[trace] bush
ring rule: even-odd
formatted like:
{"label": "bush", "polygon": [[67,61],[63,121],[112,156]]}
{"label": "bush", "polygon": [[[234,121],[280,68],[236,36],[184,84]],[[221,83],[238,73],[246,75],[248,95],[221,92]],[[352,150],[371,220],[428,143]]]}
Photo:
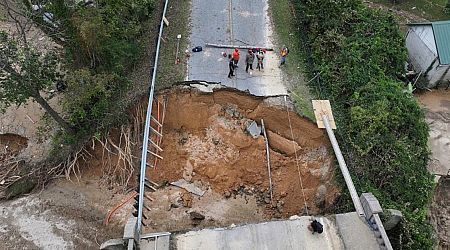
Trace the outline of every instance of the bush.
{"label": "bush", "polygon": [[82,69],[73,72],[67,76],[67,95],[71,98],[65,98],[63,102],[63,108],[69,115],[69,123],[81,133],[91,133],[97,129],[106,128],[121,117],[117,117],[117,111],[124,109],[122,101],[122,96],[129,85],[128,80],[113,73],[109,74],[104,73],[98,74],[94,74],[86,69]]}
{"label": "bush", "polygon": [[426,168],[429,154],[427,144],[428,128],[422,111],[411,94],[403,91],[404,84],[397,79],[403,71],[406,55],[403,39],[394,17],[381,11],[368,9],[358,0],[327,0],[323,1],[305,0],[293,0],[301,17],[301,23],[312,53],[313,67],[312,72],[320,71],[320,86],[312,82],[311,87],[322,90],[321,96],[331,100],[338,127],[337,134],[341,141],[355,185],[359,192],[373,192],[385,208],[391,207],[402,210],[405,220],[400,232],[403,236],[402,249],[431,249],[433,245],[431,227],[427,224],[425,213],[433,188],[433,180]]}
{"label": "bush", "polygon": [[104,1],[98,1],[98,5],[94,7],[79,6],[70,14],[71,26],[75,29],[72,33],[74,37],[74,42],[68,48],[73,58],[75,58],[79,66],[88,66],[100,72],[105,71],[112,72],[123,75],[135,61],[140,51],[141,47],[138,37],[142,32],[142,22],[148,19],[153,8],[153,0],[135,0],[131,1],[109,0]]}

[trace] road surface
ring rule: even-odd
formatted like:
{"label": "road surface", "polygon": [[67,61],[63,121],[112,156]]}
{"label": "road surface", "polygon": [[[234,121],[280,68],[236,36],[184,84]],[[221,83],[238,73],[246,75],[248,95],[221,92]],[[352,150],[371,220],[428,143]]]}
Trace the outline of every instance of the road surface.
{"label": "road surface", "polygon": [[[199,46],[203,46],[203,52],[192,53],[188,63],[188,80],[200,80],[212,82],[219,82],[226,86],[236,88],[243,91],[248,91],[252,94],[259,96],[271,96],[288,94],[283,83],[281,71],[278,67],[279,58],[277,54],[278,49],[272,44],[272,33],[268,11],[268,5],[267,0],[192,0],[190,49]],[[205,47],[206,43],[233,45],[249,45],[259,47],[272,47],[276,51],[268,51],[265,57],[264,70],[260,71],[256,70],[256,57],[253,65],[254,69],[251,74],[245,72],[245,56],[247,52],[245,49],[240,50],[241,58],[239,62],[239,67],[236,72],[236,77],[228,79],[228,58],[222,56],[222,52],[231,53],[232,49]]]}

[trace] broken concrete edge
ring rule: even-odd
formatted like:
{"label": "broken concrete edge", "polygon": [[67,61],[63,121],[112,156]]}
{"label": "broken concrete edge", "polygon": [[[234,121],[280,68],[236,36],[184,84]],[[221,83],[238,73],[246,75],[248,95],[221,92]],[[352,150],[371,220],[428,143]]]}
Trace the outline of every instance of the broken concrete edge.
{"label": "broken concrete edge", "polygon": [[126,240],[130,239],[134,239],[136,235],[137,219],[136,217],[132,216],[130,216],[125,225],[124,230],[123,239]]}
{"label": "broken concrete edge", "polygon": [[384,227],[379,215],[383,213],[383,211],[379,202],[375,196],[371,193],[362,193],[360,197],[361,204],[365,213],[365,218],[370,227],[373,231],[378,243],[379,243],[380,247],[385,248],[389,250],[393,249]]}
{"label": "broken concrete edge", "polygon": [[100,250],[121,250],[125,249],[126,242],[127,241],[121,238],[120,238],[118,239],[112,239],[108,240],[100,245]]}
{"label": "broken concrete edge", "polygon": [[257,121],[252,121],[247,125],[246,129],[249,134],[255,139],[261,135],[261,131],[262,131],[261,127],[255,122]]}
{"label": "broken concrete edge", "polygon": [[175,87],[187,87],[199,89],[196,87],[191,85],[198,85],[206,87],[211,87],[212,85],[211,91],[207,91],[209,93],[219,91],[230,91],[249,94],[248,95],[263,99],[281,97],[289,97],[289,94],[266,95],[256,95],[249,92],[249,90],[244,91],[242,90],[224,85],[220,82],[213,82],[202,80],[188,80],[184,81],[180,81],[176,82],[170,86],[168,86],[158,89],[158,92],[167,91],[172,89]]}

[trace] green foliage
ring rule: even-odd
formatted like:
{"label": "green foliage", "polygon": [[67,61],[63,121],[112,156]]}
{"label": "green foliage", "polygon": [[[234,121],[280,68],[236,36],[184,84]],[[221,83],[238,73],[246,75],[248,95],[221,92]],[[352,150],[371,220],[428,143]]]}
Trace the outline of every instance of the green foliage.
{"label": "green foliage", "polygon": [[0,112],[4,112],[6,108],[13,104],[19,105],[25,103],[29,98],[33,98],[39,105],[55,119],[61,127],[68,131],[72,129],[68,125],[52,107],[47,102],[41,95],[40,91],[55,83],[61,79],[58,69],[59,64],[56,54],[51,51],[44,53],[39,53],[25,43],[20,45],[14,40],[10,39],[5,32],[0,32]]}
{"label": "green foliage", "polygon": [[373,192],[384,206],[401,209],[405,217],[401,232],[403,249],[431,249],[433,245],[431,227],[427,224],[425,213],[433,188],[433,180],[426,168],[429,154],[427,144],[428,128],[422,111],[411,94],[404,91],[404,84],[396,79],[402,73],[406,56],[404,41],[394,17],[381,11],[368,9],[358,0],[328,0],[324,1],[304,0],[295,0],[296,6],[302,18],[302,25],[312,52],[313,71],[320,71],[320,87],[315,81],[310,87],[320,89],[320,97],[331,100],[338,127],[337,133],[342,143],[355,184],[359,192]]}
{"label": "green foliage", "polygon": [[[96,1],[96,6],[88,6],[80,5],[69,8],[67,4],[63,6],[57,4],[53,5],[55,12],[61,14],[55,18],[65,20],[70,28],[65,31],[67,37],[68,35],[71,41],[66,48],[71,56],[75,59],[76,66],[83,67],[87,66],[99,72],[105,71],[123,74],[129,69],[140,51],[139,36],[142,32],[142,22],[149,18],[153,7],[153,0],[134,0],[130,1],[112,0],[104,0],[102,1]],[[61,9],[69,9],[62,13]]]}
{"label": "green foliage", "polygon": [[57,58],[55,54],[51,52],[45,54],[39,53],[31,48],[19,45],[16,41],[11,39],[5,32],[0,32],[0,112],[12,104],[20,105],[27,101],[31,97],[39,96],[39,91],[46,88],[61,78],[55,69],[57,68]]}
{"label": "green foliage", "polygon": [[81,133],[92,133],[96,129],[104,128],[118,120],[115,110],[121,110],[123,109],[121,100],[129,85],[128,80],[115,74],[108,74],[104,73],[98,74],[94,74],[86,69],[82,69],[70,73],[67,77],[67,95],[73,98],[65,98],[63,102],[63,108],[69,115],[69,123]]}

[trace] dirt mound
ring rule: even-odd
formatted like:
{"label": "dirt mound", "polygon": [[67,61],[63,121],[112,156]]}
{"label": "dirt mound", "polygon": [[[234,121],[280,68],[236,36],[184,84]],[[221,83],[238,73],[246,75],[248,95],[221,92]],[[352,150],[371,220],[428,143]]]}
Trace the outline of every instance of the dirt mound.
{"label": "dirt mound", "polygon": [[437,233],[439,244],[440,249],[450,249],[450,236],[449,232],[450,224],[450,177],[442,177],[437,185],[432,205],[430,210],[431,218],[432,223]]}
{"label": "dirt mound", "polygon": [[[310,213],[315,214],[331,207],[338,192],[334,184],[332,158],[327,151],[328,139],[322,130],[318,129],[314,123],[297,115],[290,111],[295,143],[292,141],[286,108],[269,106],[263,99],[248,95],[242,92],[227,90],[219,90],[212,93],[204,93],[191,89],[161,92],[169,102],[164,126],[163,153],[164,160],[159,162],[156,169],[149,169],[147,173],[148,178],[159,183],[176,181],[183,178],[227,198],[245,195],[255,197],[258,205],[264,208],[265,217],[284,217],[305,213],[303,193],[300,182],[299,169],[303,184],[306,202]],[[269,133],[271,163],[274,199],[272,204],[268,190],[269,186],[265,144],[263,136],[253,138],[246,131],[247,125],[254,119],[259,125],[262,118]],[[297,145],[298,165],[294,155],[293,145]]]}
{"label": "dirt mound", "polygon": [[28,143],[28,139],[19,135],[15,134],[8,133],[4,134],[0,134],[0,154],[16,155],[22,150],[27,147]]}

